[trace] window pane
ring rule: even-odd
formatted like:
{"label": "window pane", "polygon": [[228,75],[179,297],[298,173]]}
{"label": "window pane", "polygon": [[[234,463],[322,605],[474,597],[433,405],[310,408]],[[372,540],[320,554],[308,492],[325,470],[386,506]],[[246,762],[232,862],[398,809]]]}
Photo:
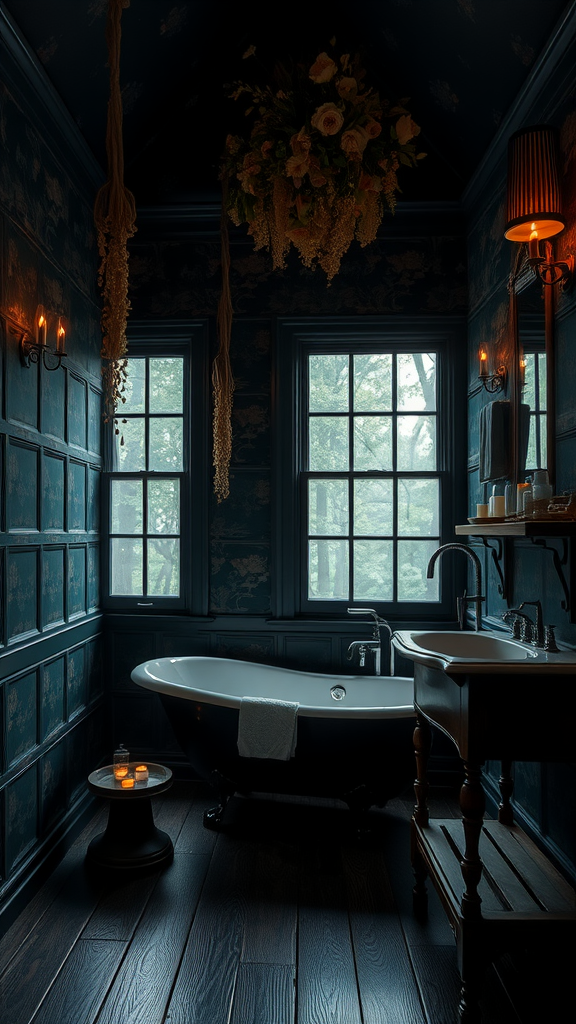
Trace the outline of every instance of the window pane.
{"label": "window pane", "polygon": [[386,541],[358,540],[354,542],[354,588],[353,600],[372,599],[380,601],[393,601],[393,544],[392,540]]}
{"label": "window pane", "polygon": [[539,390],[539,408],[543,412],[546,408],[546,353],[538,353]]}
{"label": "window pane", "polygon": [[414,479],[398,478],[398,534],[405,536],[432,536],[437,537],[439,533],[439,481],[435,479]]}
{"label": "window pane", "polygon": [[179,596],[180,583],[179,578],[179,540],[175,539],[148,540],[148,562],[147,566],[148,578],[148,596]]}
{"label": "window pane", "polygon": [[309,412],[335,412],[348,410],[348,389],[349,361],[347,355],[310,355],[309,360]]}
{"label": "window pane", "polygon": [[110,544],[111,566],[110,576],[111,580],[111,594],[117,596],[141,596],[143,592],[142,575],[142,567],[143,543],[141,539],[116,538],[111,540]]}
{"label": "window pane", "polygon": [[436,442],[436,416],[398,416],[397,423],[397,469],[403,471],[434,471],[437,467]]}
{"label": "window pane", "polygon": [[311,471],[347,471],[349,467],[348,432],[348,417],[310,417],[309,422],[309,467]]}
{"label": "window pane", "polygon": [[349,514],[348,505],[348,484],[346,480],[309,480],[309,523],[308,532],[312,535],[332,535],[341,536],[348,533]]}
{"label": "window pane", "polygon": [[397,357],[397,404],[399,410],[423,410],[434,411],[436,407],[436,354],[417,353],[411,354],[400,353]]}
{"label": "window pane", "polygon": [[133,358],[127,359],[127,377],[124,394],[125,401],[118,412],[135,413],[140,413],[145,411],[145,373],[146,363],[145,359]]}
{"label": "window pane", "polygon": [[388,411],[392,409],[392,354],[372,355],[359,355],[354,357],[354,411]]}
{"label": "window pane", "polygon": [[148,483],[148,534],[180,534],[179,479],[166,479],[154,480],[150,479]]}
{"label": "window pane", "polygon": [[140,472],[145,470],[145,446],[144,442],[145,432],[145,423],[144,418],[137,417],[132,419],[127,419],[125,423],[119,422],[120,433],[115,435],[116,457],[116,467],[119,472]]}
{"label": "window pane", "polygon": [[355,535],[393,535],[393,483],[391,479],[368,479],[354,481],[354,524],[353,531]]}
{"label": "window pane", "polygon": [[349,600],[348,579],[348,542],[335,540],[310,540],[309,548],[308,596],[310,600]]}
{"label": "window pane", "polygon": [[354,469],[358,471],[379,470],[392,470],[393,466],[392,457],[392,417],[370,416],[370,417],[354,417]]}
{"label": "window pane", "polygon": [[182,446],[183,424],[181,418],[162,417],[149,420],[149,471],[165,471],[169,469],[176,471],[181,471],[183,467],[183,450]]}
{"label": "window pane", "polygon": [[183,360],[179,358],[149,358],[150,385],[149,412],[154,413],[181,413],[183,408]]}
{"label": "window pane", "polygon": [[536,383],[535,372],[536,353],[525,353],[524,387],[522,394],[522,401],[530,406],[531,410],[535,408],[535,387]]}
{"label": "window pane", "polygon": [[438,546],[437,540],[425,541],[398,541],[398,601],[430,602],[439,600],[438,591],[438,578],[427,579],[427,567],[430,558]]}
{"label": "window pane", "polygon": [[125,534],[141,534],[143,527],[143,508],[142,501],[143,493],[141,480],[111,480],[111,532]]}

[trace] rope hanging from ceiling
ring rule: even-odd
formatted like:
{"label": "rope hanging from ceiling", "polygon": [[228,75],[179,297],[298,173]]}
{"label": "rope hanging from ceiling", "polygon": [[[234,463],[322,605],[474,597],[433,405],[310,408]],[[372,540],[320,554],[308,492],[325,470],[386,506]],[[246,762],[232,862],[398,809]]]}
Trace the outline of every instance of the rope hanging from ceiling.
{"label": "rope hanging from ceiling", "polygon": [[212,372],[213,400],[213,463],[215,471],[214,482],[214,490],[218,503],[229,496],[229,468],[232,446],[232,430],[231,421],[234,387],[234,382],[229,355],[233,316],[230,286],[230,255],[227,217],[227,178],[224,174],[222,179],[221,238],[222,287],[217,314],[217,324],[219,344],[218,352],[214,360]]}
{"label": "rope hanging from ceiling", "polygon": [[104,396],[104,418],[106,422],[113,419],[118,405],[122,400],[126,377],[126,356],[127,350],[126,327],[130,306],[128,296],[129,262],[127,244],[136,231],[136,212],[134,196],[124,185],[124,160],[122,130],[122,102],[120,86],[121,10],[130,6],[130,0],[109,0],[106,27],[110,84],[106,137],[106,150],[108,166],[108,180],[97,193],[94,210],[98,249],[100,258],[98,281],[103,300],[101,323],[103,337],[101,355],[104,362],[102,369]]}

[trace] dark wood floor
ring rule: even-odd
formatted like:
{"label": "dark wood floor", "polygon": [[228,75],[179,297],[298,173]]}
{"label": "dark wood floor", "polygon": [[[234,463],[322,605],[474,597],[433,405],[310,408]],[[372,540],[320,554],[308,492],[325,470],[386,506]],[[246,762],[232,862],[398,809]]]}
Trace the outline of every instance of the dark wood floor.
{"label": "dark wood floor", "polygon": [[[173,837],[175,860],[165,869],[118,879],[85,868],[86,845],[105,826],[107,810],[102,806],[43,886],[0,941],[0,1021],[4,1024],[306,1024],[456,1024],[459,987],[454,939],[435,895],[431,891],[428,922],[419,924],[412,915],[409,833],[411,793],[370,814],[371,833],[358,837],[347,809],[337,803],[234,797],[226,809],[225,827],[218,835],[202,827],[202,813],[213,802],[201,784],[177,783],[153,804],[156,824]],[[523,1024],[564,1019],[562,986],[552,966],[532,965],[507,961],[487,973],[482,1006],[482,1024]],[[434,813],[447,817],[457,806],[437,797],[430,802]]]}

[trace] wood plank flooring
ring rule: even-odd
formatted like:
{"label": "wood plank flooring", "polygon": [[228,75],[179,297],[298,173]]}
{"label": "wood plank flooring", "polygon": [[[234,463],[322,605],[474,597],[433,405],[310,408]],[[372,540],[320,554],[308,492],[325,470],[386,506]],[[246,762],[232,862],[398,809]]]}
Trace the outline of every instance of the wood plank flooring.
{"label": "wood plank flooring", "polygon": [[[202,783],[176,783],[168,793],[153,800],[155,823],[173,837],[174,862],[162,870],[117,877],[85,867],[85,852],[90,839],[104,829],[107,810],[101,807],[49,878],[0,941],[0,1021],[4,1024],[457,1024],[459,985],[454,938],[434,891],[430,889],[428,921],[419,923],[412,914],[409,820],[413,803],[411,793],[369,813],[370,831],[358,836],[347,808],[334,801],[234,797],[227,807],[223,828],[218,834],[204,829],[201,815],[214,801]],[[487,972],[482,1003],[482,1024],[527,1024],[560,1018],[567,988],[558,965],[525,964],[521,956],[514,962],[509,958]],[[456,804],[437,797],[430,802],[435,815],[456,815]]]}

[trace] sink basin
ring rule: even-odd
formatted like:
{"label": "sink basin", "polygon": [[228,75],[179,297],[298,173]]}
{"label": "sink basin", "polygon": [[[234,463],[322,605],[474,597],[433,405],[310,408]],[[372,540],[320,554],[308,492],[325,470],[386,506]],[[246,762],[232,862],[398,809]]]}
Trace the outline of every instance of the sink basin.
{"label": "sink basin", "polygon": [[396,631],[391,639],[395,650],[404,657],[416,663],[454,673],[476,674],[497,671],[501,673],[541,672],[559,674],[576,672],[576,651],[562,651],[558,653],[550,653],[492,631],[430,631]]}
{"label": "sink basin", "polygon": [[411,634],[412,642],[420,649],[446,656],[451,659],[458,658],[493,661],[526,659],[536,657],[536,651],[521,643],[486,632],[420,632]]}

